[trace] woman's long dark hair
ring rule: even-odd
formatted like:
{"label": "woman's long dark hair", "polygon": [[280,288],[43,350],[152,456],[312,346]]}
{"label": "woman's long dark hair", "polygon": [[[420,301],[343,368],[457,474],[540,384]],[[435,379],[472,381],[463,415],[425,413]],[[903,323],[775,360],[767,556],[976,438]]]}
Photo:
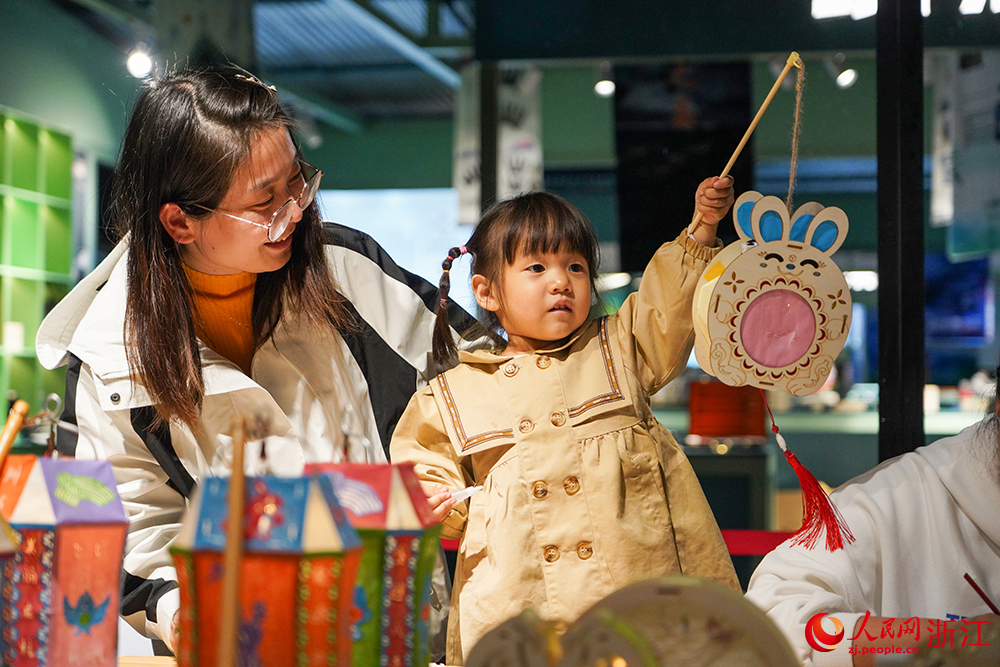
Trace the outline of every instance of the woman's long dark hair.
{"label": "woman's long dark hair", "polygon": [[[227,194],[238,169],[249,159],[253,143],[262,133],[277,128],[291,129],[293,122],[280,105],[273,89],[237,67],[209,67],[172,73],[150,83],[140,94],[127,127],[113,185],[109,219],[120,238],[129,235],[125,344],[134,382],[142,383],[162,421],[179,420],[197,429],[205,390],[190,298],[192,293],[180,260],[179,248],[159,220],[160,206],[173,201],[190,217],[206,216],[204,208],[215,209]],[[342,298],[337,292],[325,260],[318,206],[314,203],[305,210],[293,236],[291,259],[278,271],[258,274],[254,297],[252,323],[256,348],[270,339],[285,307],[291,307],[319,325],[335,330],[346,328],[349,319]]]}
{"label": "woman's long dark hair", "polygon": [[[457,350],[451,331],[446,302],[450,288],[450,270],[455,259],[466,252],[472,256],[471,273],[482,275],[491,283],[500,287],[502,292],[504,267],[513,263],[520,253],[553,253],[562,249],[578,253],[587,260],[592,298],[597,296],[596,283],[599,261],[599,247],[593,230],[585,215],[562,197],[548,192],[529,192],[496,203],[484,213],[469,241],[464,246],[451,249],[442,264],[443,273],[439,286],[439,300],[432,343],[433,358],[437,367],[443,369],[455,365]],[[503,330],[495,313],[479,308],[479,318],[490,332]]]}

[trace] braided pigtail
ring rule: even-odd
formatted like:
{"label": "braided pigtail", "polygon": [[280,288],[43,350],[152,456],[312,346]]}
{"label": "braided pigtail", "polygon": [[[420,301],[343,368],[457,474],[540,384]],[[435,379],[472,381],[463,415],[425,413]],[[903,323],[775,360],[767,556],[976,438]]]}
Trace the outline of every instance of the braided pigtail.
{"label": "braided pigtail", "polygon": [[432,350],[433,360],[437,371],[441,372],[454,366],[457,362],[458,349],[453,337],[448,309],[448,297],[450,289],[450,270],[455,259],[468,252],[464,245],[450,249],[442,264],[443,271],[439,284],[436,318],[432,340]]}

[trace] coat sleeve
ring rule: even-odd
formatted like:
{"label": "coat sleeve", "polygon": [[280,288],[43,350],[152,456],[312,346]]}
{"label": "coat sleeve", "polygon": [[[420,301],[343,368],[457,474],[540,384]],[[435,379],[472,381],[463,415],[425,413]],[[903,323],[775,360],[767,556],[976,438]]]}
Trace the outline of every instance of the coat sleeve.
{"label": "coat sleeve", "polygon": [[621,340],[632,338],[634,361],[640,384],[651,396],[684,370],[694,342],[692,303],[696,285],[709,260],[717,254],[722,247],[706,248],[683,232],[675,241],[666,243],[657,250],[642,276],[639,290],[629,296],[619,310],[617,319]]}
{"label": "coat sleeve", "polygon": [[67,373],[66,406],[61,419],[78,427],[78,434],[65,429],[59,431],[57,446],[60,455],[85,459],[108,460],[113,466],[118,492],[130,522],[124,553],[120,614],[142,635],[163,641],[171,649],[170,634],[171,622],[180,605],[175,571],[168,547],[179,528],[187,500],[178,487],[189,482],[175,475],[174,481],[150,450],[146,440],[157,437],[152,431],[144,431],[143,418],[126,410],[109,413],[101,408],[97,395],[95,381],[89,366],[70,356]]}
{"label": "coat sleeve", "polygon": [[[458,490],[471,484],[471,480],[460,463],[448,436],[436,402],[430,388],[426,387],[412,397],[398,424],[390,445],[391,458],[395,462],[412,462],[421,482],[444,485],[452,490]],[[442,536],[448,539],[460,539],[465,529],[468,507],[468,500],[458,503],[443,523]]]}

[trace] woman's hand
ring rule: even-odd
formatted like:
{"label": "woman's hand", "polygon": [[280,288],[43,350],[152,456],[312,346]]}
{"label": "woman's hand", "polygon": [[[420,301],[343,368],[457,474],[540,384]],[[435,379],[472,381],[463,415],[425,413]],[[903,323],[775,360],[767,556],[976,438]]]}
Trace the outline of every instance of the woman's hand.
{"label": "woman's hand", "polygon": [[714,177],[706,179],[698,186],[695,199],[695,209],[702,217],[693,235],[698,242],[706,246],[714,246],[717,224],[725,217],[735,200],[735,194],[732,177],[728,176],[722,178]]}
{"label": "woman's hand", "polygon": [[178,610],[174,615],[171,622],[170,631],[170,646],[168,647],[175,656],[177,655],[180,641],[180,611]]}
{"label": "woman's hand", "polygon": [[422,481],[421,485],[431,507],[434,518],[436,523],[442,523],[456,504],[451,491],[448,487],[442,485],[423,483]]}

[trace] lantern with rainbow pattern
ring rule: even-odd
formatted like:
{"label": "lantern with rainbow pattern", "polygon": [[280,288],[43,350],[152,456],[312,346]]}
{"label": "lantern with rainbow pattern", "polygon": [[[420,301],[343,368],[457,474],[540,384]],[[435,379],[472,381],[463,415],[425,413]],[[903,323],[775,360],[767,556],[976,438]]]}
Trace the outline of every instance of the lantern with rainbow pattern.
{"label": "lantern with rainbow pattern", "polygon": [[332,482],[341,503],[365,545],[358,577],[355,612],[358,617],[353,655],[356,666],[403,667],[426,667],[429,661],[428,644],[432,577],[440,548],[440,526],[433,521],[432,512],[411,464],[347,464],[310,465],[311,471],[323,471]]}
{"label": "lantern with rainbow pattern", "polygon": [[[356,576],[361,558],[361,541],[339,505],[330,480],[322,476],[283,478],[267,476],[246,479],[243,555],[241,559],[238,644],[239,664],[245,667],[313,667],[351,664],[352,610]],[[228,478],[207,478],[196,493],[171,551],[176,565],[181,596],[180,639],[177,654],[179,667],[215,664],[217,655],[227,515]]]}

